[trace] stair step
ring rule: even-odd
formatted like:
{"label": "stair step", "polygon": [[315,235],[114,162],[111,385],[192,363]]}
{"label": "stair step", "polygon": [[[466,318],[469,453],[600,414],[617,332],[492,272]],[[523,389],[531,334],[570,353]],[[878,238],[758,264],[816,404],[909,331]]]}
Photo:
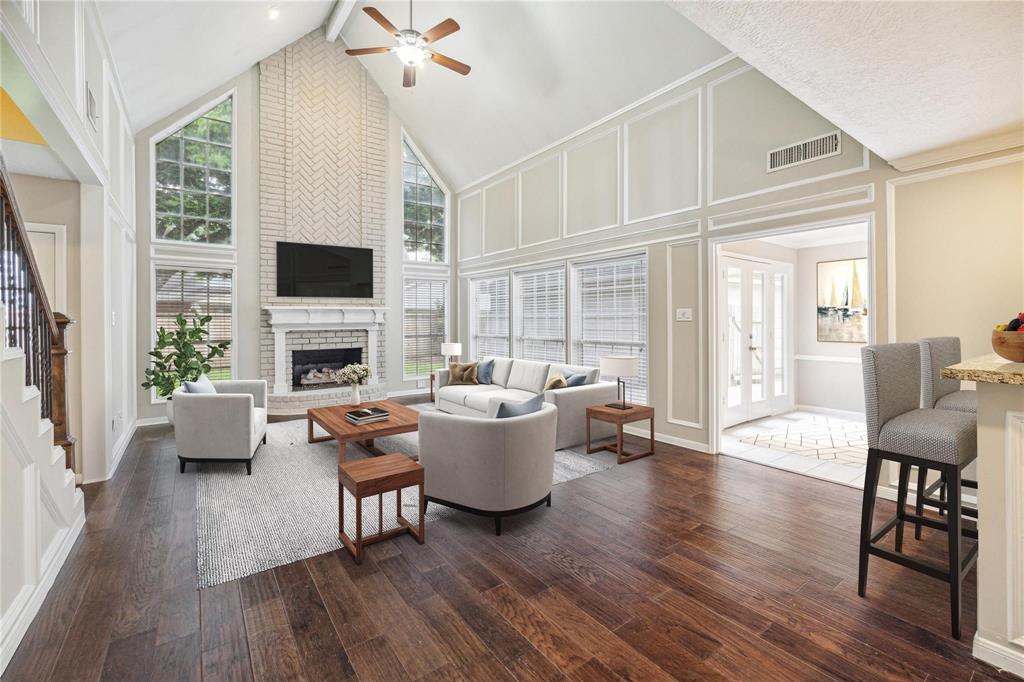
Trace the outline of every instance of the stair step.
{"label": "stair step", "polygon": [[30,385],[31,386],[25,386],[22,391],[22,402],[26,403],[34,398],[42,396],[38,388]]}
{"label": "stair step", "polygon": [[65,458],[65,452],[63,448],[59,446],[54,445],[52,449],[52,453],[51,464],[57,464],[57,461],[64,462]]}
{"label": "stair step", "polygon": [[38,435],[41,437],[45,436],[45,434],[53,429],[53,423],[48,419],[44,418],[39,420],[38,431]]}
{"label": "stair step", "polygon": [[2,360],[6,361],[9,360],[16,360],[24,357],[24,353],[21,348],[16,347],[11,348],[3,348]]}

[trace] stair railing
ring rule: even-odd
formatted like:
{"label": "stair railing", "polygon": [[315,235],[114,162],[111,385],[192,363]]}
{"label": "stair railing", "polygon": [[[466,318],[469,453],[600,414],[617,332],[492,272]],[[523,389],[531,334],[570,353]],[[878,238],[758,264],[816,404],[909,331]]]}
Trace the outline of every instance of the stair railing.
{"label": "stair railing", "polygon": [[74,468],[74,439],[67,434],[66,354],[65,328],[71,322],[66,316],[53,313],[46,295],[25,227],[14,196],[13,187],[2,158],[0,157],[0,280],[0,301],[6,314],[6,333],[3,339],[3,348],[21,348],[25,355],[25,383],[41,391],[42,417],[53,421],[55,443],[64,447],[66,467]]}

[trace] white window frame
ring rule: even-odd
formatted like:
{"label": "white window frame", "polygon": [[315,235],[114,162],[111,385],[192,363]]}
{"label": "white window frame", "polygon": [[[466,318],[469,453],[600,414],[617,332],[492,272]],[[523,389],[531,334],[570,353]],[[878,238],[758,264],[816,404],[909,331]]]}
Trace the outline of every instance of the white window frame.
{"label": "white window frame", "polygon": [[[150,333],[150,347],[146,352],[154,348],[157,340],[156,308],[157,304],[156,289],[156,269],[175,268],[185,268],[199,271],[229,273],[232,279],[231,304],[231,318],[232,330],[230,363],[232,378],[238,378],[238,355],[236,346],[238,333],[238,305],[237,266],[233,264],[226,264],[222,261],[200,259],[159,257],[151,259],[149,271],[150,283],[149,299],[150,311],[149,319]],[[159,397],[154,387],[150,392],[150,404],[165,404],[167,397]]]}
{"label": "white window frame", "polygon": [[567,342],[568,363],[579,365],[585,364],[576,352],[576,344],[580,331],[577,327],[575,307],[579,292],[578,285],[577,269],[589,265],[638,258],[643,258],[645,265],[645,279],[647,308],[645,312],[645,332],[644,351],[646,358],[646,375],[644,379],[644,398],[646,404],[651,404],[651,324],[650,258],[647,248],[640,250],[629,250],[592,257],[569,259],[567,271],[569,282],[566,303],[567,307],[569,332]]}
{"label": "white window frame", "polygon": [[[446,275],[404,273],[402,283],[401,325],[403,342],[402,363],[402,371],[403,381],[416,381],[429,378],[430,373],[410,375],[406,373],[406,359],[404,347],[405,333],[405,287],[410,280],[428,280],[439,281],[444,284],[444,342],[450,338],[451,328],[451,279]],[[440,356],[440,347],[437,352]]]}
{"label": "white window frame", "polygon": [[[238,139],[237,113],[238,107],[237,88],[231,87],[208,101],[201,107],[188,114],[181,117],[171,124],[150,137],[148,141],[149,155],[149,173],[148,177],[150,239],[152,245],[218,252],[237,250],[237,173]],[[157,238],[156,228],[156,166],[157,160],[156,147],[157,143],[213,109],[229,98],[232,98],[231,145],[232,154],[231,167],[231,226],[230,241],[223,244],[214,244]]]}
{"label": "white window frame", "polygon": [[520,268],[513,271],[510,292],[510,332],[511,336],[510,347],[511,357],[520,358],[520,300],[520,277],[538,272],[561,271],[563,286],[563,329],[562,333],[563,353],[563,360],[546,360],[546,362],[566,364],[571,354],[569,347],[570,340],[568,327],[571,308],[569,284],[566,278],[568,274],[567,262],[563,261],[527,268]]}
{"label": "white window frame", "polygon": [[444,257],[442,262],[409,260],[404,238],[404,211],[405,207],[404,192],[404,177],[401,170],[401,152],[399,152],[399,177],[401,189],[401,201],[402,209],[400,213],[402,226],[400,234],[402,261],[404,265],[423,267],[449,267],[451,263],[451,211],[452,193],[433,165],[408,133],[403,129],[401,135],[402,142],[409,145],[422,166],[426,169],[444,195],[444,204],[445,216],[443,229],[444,233]]}
{"label": "white window frame", "polygon": [[475,288],[479,282],[505,279],[508,302],[508,316],[507,323],[508,333],[506,340],[508,347],[508,357],[513,357],[513,325],[512,321],[513,309],[513,296],[511,276],[510,272],[506,271],[482,276],[468,278],[470,304],[468,329],[469,333],[469,359],[479,359],[475,341],[477,321],[477,310],[475,306]]}

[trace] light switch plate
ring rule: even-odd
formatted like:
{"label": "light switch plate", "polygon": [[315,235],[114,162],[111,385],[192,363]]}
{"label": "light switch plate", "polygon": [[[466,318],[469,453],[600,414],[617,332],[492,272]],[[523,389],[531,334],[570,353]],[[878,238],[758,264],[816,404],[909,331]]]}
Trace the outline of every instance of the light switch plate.
{"label": "light switch plate", "polygon": [[676,321],[693,321],[693,313],[692,308],[676,308]]}

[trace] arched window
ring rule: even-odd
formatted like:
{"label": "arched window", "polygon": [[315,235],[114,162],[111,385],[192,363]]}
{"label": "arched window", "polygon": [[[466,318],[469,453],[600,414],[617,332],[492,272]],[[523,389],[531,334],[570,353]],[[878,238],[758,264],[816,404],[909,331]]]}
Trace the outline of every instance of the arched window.
{"label": "arched window", "polygon": [[445,253],[446,209],[445,194],[406,141],[403,141],[404,236],[405,261],[441,263],[446,262]]}

